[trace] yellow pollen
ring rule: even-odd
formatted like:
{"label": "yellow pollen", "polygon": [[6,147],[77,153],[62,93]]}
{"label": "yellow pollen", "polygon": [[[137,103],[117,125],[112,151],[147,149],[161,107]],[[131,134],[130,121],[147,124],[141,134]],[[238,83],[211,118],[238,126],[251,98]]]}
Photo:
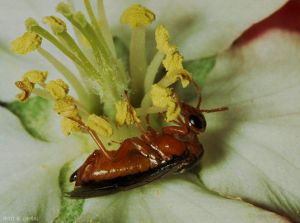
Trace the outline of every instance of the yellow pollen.
{"label": "yellow pollen", "polygon": [[124,125],[124,124],[128,125],[138,123],[140,123],[140,119],[137,116],[136,112],[132,106],[130,105],[128,101],[118,101],[116,104],[116,118],[115,116],[116,122],[120,125]]}
{"label": "yellow pollen", "polygon": [[24,101],[29,97],[31,93],[34,88],[34,84],[33,84],[27,79],[23,79],[25,80],[15,82],[15,84],[18,88],[22,90],[22,93],[20,93],[16,96],[18,100],[23,101]]}
{"label": "yellow pollen", "polygon": [[112,135],[112,128],[109,122],[107,121],[103,118],[94,114],[93,114],[89,116],[87,122],[87,126],[93,130],[98,134],[102,136],[109,137]]}
{"label": "yellow pollen", "polygon": [[183,64],[182,66],[183,59],[182,55],[178,52],[175,52],[171,54],[167,54],[165,59],[163,60],[163,64],[167,71],[171,71],[181,69],[183,69]]}
{"label": "yellow pollen", "polygon": [[22,79],[25,80],[23,79],[28,79],[31,83],[36,84],[44,84],[47,78],[48,74],[48,72],[46,71],[32,70],[27,72],[23,75]]}
{"label": "yellow pollen", "polygon": [[42,38],[39,35],[32,32],[25,32],[23,35],[17,38],[13,41],[11,43],[11,48],[15,53],[19,54],[24,55],[33,51],[40,47],[42,42]]}
{"label": "yellow pollen", "polygon": [[68,93],[69,89],[68,85],[62,80],[60,79],[55,80],[49,81],[47,85],[46,84],[46,89],[56,100],[64,98]]}
{"label": "yellow pollen", "polygon": [[161,108],[165,108],[167,110],[166,115],[166,121],[168,121],[168,122],[176,119],[180,113],[180,106],[179,106],[175,96],[171,89],[162,87],[157,84],[153,84],[151,90],[151,95],[152,101],[154,106]]}
{"label": "yellow pollen", "polygon": [[61,127],[64,134],[65,135],[67,136],[74,132],[79,132],[81,129],[79,123],[76,122],[68,118],[63,118],[61,121]]}
{"label": "yellow pollen", "polygon": [[54,16],[46,16],[48,17],[44,17],[42,21],[47,24],[49,25],[53,32],[53,33],[58,34],[63,32],[67,30],[67,28],[65,22],[59,18]]}
{"label": "yellow pollen", "polygon": [[172,101],[171,100],[168,104],[166,115],[166,121],[169,122],[177,119],[177,118],[180,114],[181,110],[180,107],[177,102]]}
{"label": "yellow pollen", "polygon": [[67,95],[67,96],[63,98],[56,101],[54,105],[54,111],[58,113],[60,115],[67,118],[77,118],[79,115],[79,111],[72,96]]}
{"label": "yellow pollen", "polygon": [[179,78],[181,81],[182,87],[184,88],[188,86],[192,78],[191,74],[186,70],[184,69],[177,69],[179,70],[175,70],[167,72],[166,77],[167,78],[170,80],[170,83],[175,83]]}
{"label": "yellow pollen", "polygon": [[160,25],[156,28],[155,32],[155,36],[156,44],[157,49],[163,53],[166,54],[172,53],[176,51],[176,47],[169,44],[169,34],[167,30],[163,25]]}
{"label": "yellow pollen", "polygon": [[121,17],[121,23],[126,24],[133,28],[138,27],[143,27],[148,25],[152,23],[155,19],[155,14],[151,11],[148,9],[138,4],[135,4],[133,5],[124,11]]}

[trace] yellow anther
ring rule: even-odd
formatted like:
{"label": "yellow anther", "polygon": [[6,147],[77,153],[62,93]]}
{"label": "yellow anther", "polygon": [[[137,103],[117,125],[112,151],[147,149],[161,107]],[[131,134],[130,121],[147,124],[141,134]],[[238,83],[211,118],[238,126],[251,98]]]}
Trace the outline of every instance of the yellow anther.
{"label": "yellow anther", "polygon": [[175,52],[176,51],[176,47],[169,44],[169,34],[167,30],[163,25],[159,25],[156,29],[155,31],[155,35],[156,45],[158,46],[156,46],[158,50],[166,54],[171,54]]}
{"label": "yellow anther", "polygon": [[63,132],[65,136],[69,135],[74,132],[79,132],[81,129],[79,123],[68,118],[63,118],[61,121],[61,127]]}
{"label": "yellow anther", "polygon": [[181,110],[180,107],[177,102],[176,102],[172,100],[170,101],[169,101],[166,114],[166,121],[169,122],[177,119],[177,118],[180,114]]}
{"label": "yellow anther", "polygon": [[44,17],[42,21],[47,24],[49,25],[53,32],[53,33],[58,34],[66,31],[67,29],[65,22],[59,18],[54,16],[46,16],[48,17]]}
{"label": "yellow anther", "polygon": [[36,20],[30,17],[31,18],[26,19],[25,24],[27,31],[31,31],[33,27],[39,26],[39,25]]}
{"label": "yellow anther", "polygon": [[128,101],[118,101],[116,104],[116,118],[115,116],[116,122],[120,125],[124,125],[124,124],[128,125],[138,123],[140,123],[140,119],[137,116],[136,112],[132,106],[130,105]]}
{"label": "yellow anther", "polygon": [[70,5],[66,3],[62,2],[58,4],[56,8],[56,10],[65,16],[71,16],[72,14],[71,5]]}
{"label": "yellow anther", "polygon": [[25,32],[23,35],[17,38],[13,41],[11,43],[11,48],[15,53],[24,55],[35,50],[40,47],[42,42],[42,38],[37,34],[32,32]]}
{"label": "yellow anther", "polygon": [[166,77],[169,81],[171,85],[172,84],[175,83],[179,78],[180,80],[183,88],[184,88],[188,86],[192,78],[191,74],[186,70],[184,69],[177,69],[179,70],[175,70],[167,72]]}
{"label": "yellow anther", "polygon": [[79,11],[77,12],[73,15],[74,20],[82,27],[84,28],[88,23],[85,16],[82,12]]}
{"label": "yellow anther", "polygon": [[146,8],[138,4],[135,4],[133,5],[124,11],[121,17],[121,23],[126,24],[133,28],[135,27],[146,26],[150,24],[151,22],[155,20],[155,15],[153,12]]}
{"label": "yellow anther", "polygon": [[68,93],[69,89],[68,85],[62,80],[60,79],[55,80],[49,81],[47,85],[46,84],[46,89],[57,101],[57,99],[61,99],[65,97]]}
{"label": "yellow anther", "polygon": [[18,100],[23,101],[24,101],[29,97],[31,93],[34,88],[34,84],[33,84],[27,79],[23,79],[25,80],[15,82],[15,84],[18,88],[22,90],[22,93],[21,93],[16,96]]}
{"label": "yellow anther", "polygon": [[180,113],[180,107],[173,92],[168,88],[165,88],[160,86],[156,84],[154,84],[151,89],[151,95],[152,101],[154,106],[166,109],[166,121],[168,121],[168,122],[176,119]]}
{"label": "yellow anther", "polygon": [[22,80],[26,79],[30,81],[31,83],[36,84],[44,84],[45,80],[46,81],[48,74],[48,72],[46,71],[32,70],[27,72],[23,75],[22,79],[24,79]]}
{"label": "yellow anther", "polygon": [[93,130],[98,134],[102,136],[108,137],[112,135],[112,128],[109,122],[104,119],[103,118],[98,116],[94,114],[93,114],[89,116],[87,122],[87,126]]}
{"label": "yellow anther", "polygon": [[150,92],[152,100],[154,106],[162,108],[166,107],[166,106],[172,97],[173,93],[172,92],[169,88],[165,88],[158,85],[159,84],[154,84],[153,86],[152,84],[151,92]]}
{"label": "yellow anther", "polygon": [[72,96],[67,95],[67,96],[61,99],[56,100],[55,104],[54,105],[54,111],[58,113],[60,115],[67,118],[77,118],[79,114],[79,111],[76,105],[74,100]]}
{"label": "yellow anther", "polygon": [[183,64],[182,66],[183,59],[182,55],[178,52],[175,52],[171,54],[167,54],[165,59],[163,60],[163,64],[167,71],[171,71],[181,69],[183,69]]}

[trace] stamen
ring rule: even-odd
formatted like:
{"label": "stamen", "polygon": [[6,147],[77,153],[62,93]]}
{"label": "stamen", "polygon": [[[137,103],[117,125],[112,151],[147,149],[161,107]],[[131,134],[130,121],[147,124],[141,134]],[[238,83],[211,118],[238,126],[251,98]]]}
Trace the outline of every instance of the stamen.
{"label": "stamen", "polygon": [[157,83],[160,85],[164,87],[167,87],[171,85],[177,81],[179,78],[181,81],[182,87],[184,88],[188,86],[192,78],[191,74],[186,70],[184,69],[179,69],[177,70],[170,71]]}
{"label": "stamen", "polygon": [[181,80],[181,85],[182,83],[183,88],[187,87],[190,82],[192,79],[191,74],[183,68],[183,58],[181,54],[177,51],[176,47],[169,44],[169,34],[165,27],[161,25],[156,29],[155,35],[157,44],[157,49],[162,52],[166,53],[166,57],[163,61],[163,64],[166,70],[168,71],[166,75],[160,80],[158,84],[164,87],[167,87],[174,83],[179,79]]}
{"label": "stamen", "polygon": [[42,56],[56,68],[65,78],[75,91],[79,99],[88,110],[90,111],[92,107],[93,106],[89,104],[93,102],[91,98],[90,94],[87,93],[84,87],[81,83],[71,71],[57,59],[51,54],[43,48],[38,48],[38,53]]}
{"label": "stamen", "polygon": [[62,80],[60,79],[56,79],[58,80],[53,80],[48,82],[45,88],[51,95],[56,100],[64,98],[68,93],[69,89],[68,85]]}
{"label": "stamen", "polygon": [[58,113],[61,116],[68,118],[77,118],[79,115],[79,111],[75,103],[75,102],[74,98],[68,95],[67,96],[56,101],[54,105],[54,111]]}
{"label": "stamen", "polygon": [[179,116],[180,112],[180,106],[178,105],[178,101],[171,89],[162,87],[157,84],[154,84],[151,89],[151,96],[153,105],[160,108],[165,108],[166,110],[166,121],[169,122],[175,120]]}
{"label": "stamen", "polygon": [[46,16],[48,17],[44,17],[42,21],[45,23],[47,23],[51,28],[54,34],[56,34],[56,35],[66,31],[67,29],[65,22],[59,18],[54,16]]}
{"label": "stamen", "polygon": [[104,57],[108,57],[109,54],[108,49],[104,41],[98,40],[98,39],[92,27],[91,26],[86,20],[85,16],[80,12],[73,14],[72,10],[71,10],[69,5],[65,3],[59,3],[57,6],[57,11],[62,14],[65,18],[69,20],[72,24],[74,26],[81,32],[90,43],[90,45],[91,45],[97,61],[100,63],[103,58]]}
{"label": "stamen", "polygon": [[[79,57],[79,58],[82,62],[84,67],[86,68],[90,68],[95,72],[96,72],[95,68],[93,66],[83,53],[75,41],[69,34],[67,31],[67,29],[65,23],[60,19],[56,17],[53,16],[43,17],[43,22],[47,23],[50,27],[56,36],[57,35],[63,42],[63,43],[67,44],[67,45],[72,52],[76,54],[75,55]],[[88,75],[90,74],[85,74]]]}
{"label": "stamen", "polygon": [[155,15],[153,12],[146,8],[138,4],[134,4],[126,10],[123,13],[121,17],[121,22],[130,26],[133,28],[137,27],[146,26],[152,23],[155,19]]}
{"label": "stamen", "polygon": [[151,87],[155,80],[156,76],[157,73],[160,66],[165,55],[161,52],[157,52],[156,55],[155,55],[147,68],[147,69],[144,81],[144,86],[145,92],[146,92],[150,91]]}
{"label": "stamen", "polygon": [[86,64],[75,56],[72,52],[65,47],[51,34],[46,30],[40,26],[38,24],[34,19],[30,18],[28,19],[27,19],[25,23],[26,23],[27,30],[34,32],[38,34],[49,41],[68,57],[73,61],[87,73],[85,74],[96,75],[97,73],[93,68],[92,66],[85,66]]}
{"label": "stamen", "polygon": [[22,89],[22,93],[21,93],[16,96],[18,100],[23,101],[25,101],[30,95],[34,88],[34,84],[33,84],[27,79],[23,79],[25,80],[15,82],[15,84],[21,91]]}
{"label": "stamen", "polygon": [[160,25],[156,28],[155,32],[155,36],[156,44],[157,44],[156,46],[159,51],[165,54],[171,54],[175,52],[176,51],[176,47],[169,44],[169,33],[166,28],[162,25]]}
{"label": "stamen", "polygon": [[104,0],[97,0],[98,15],[99,19],[97,23],[98,23],[101,29],[101,31],[105,40],[113,55],[116,59],[116,51],[115,46],[113,40],[112,34],[110,30],[105,12],[103,1]]}
{"label": "stamen", "polygon": [[116,115],[115,119],[119,126],[120,125],[125,125],[123,124],[129,125],[133,124],[140,123],[140,119],[137,116],[136,112],[126,99],[125,101],[118,101],[116,104]]}
{"label": "stamen", "polygon": [[61,127],[64,134],[65,135],[67,136],[71,134],[72,133],[81,131],[80,124],[68,118],[63,118],[61,121]]}
{"label": "stamen", "polygon": [[146,58],[146,49],[145,42],[146,38],[145,27],[152,23],[155,19],[155,14],[148,9],[140,5],[136,4],[130,7],[124,11],[121,17],[121,23],[129,25],[132,29],[131,37],[130,50],[130,65],[131,85],[134,90],[132,92],[134,101],[132,102],[136,105],[139,105],[143,95],[144,91],[144,87],[143,83],[144,77],[146,70],[147,65]]}
{"label": "stamen", "polygon": [[[114,47],[112,49],[110,45],[109,47],[109,42],[106,36],[106,39],[104,35],[103,35],[99,25],[97,21],[91,6],[90,1],[91,0],[84,0],[84,2],[86,9],[88,13],[93,27],[95,31],[97,36],[100,40],[104,40],[110,49],[110,50],[114,57],[116,57],[116,53]],[[111,41],[112,41],[112,37],[110,36]]]}
{"label": "stamen", "polygon": [[13,41],[11,43],[11,48],[15,53],[19,54],[24,55],[33,51],[37,49],[41,46],[42,40],[42,38],[37,34],[33,32],[25,32],[22,36],[17,38]]}
{"label": "stamen", "polygon": [[101,117],[94,114],[93,114],[89,116],[87,122],[87,126],[93,130],[98,134],[102,136],[109,137],[112,135],[112,128],[110,124],[106,120]]}
{"label": "stamen", "polygon": [[48,73],[47,71],[32,70],[27,72],[23,75],[22,79],[25,80],[25,79],[29,80],[31,83],[35,84],[39,84],[42,85],[44,84],[46,79],[47,79]]}
{"label": "stamen", "polygon": [[183,59],[182,55],[178,52],[173,52],[175,53],[169,53],[167,54],[165,59],[163,60],[163,64],[167,71],[171,71],[176,70],[183,69],[183,64],[182,66],[183,60]]}
{"label": "stamen", "polygon": [[[97,68],[98,69],[97,74],[93,79],[100,85],[103,92],[104,109],[108,115],[112,116],[115,114],[114,109],[114,104],[121,96],[121,92],[123,92],[126,87],[127,82],[125,76],[126,76],[124,71],[118,67],[117,63],[112,56],[108,47],[104,39],[98,39],[98,38],[93,28],[86,20],[82,13],[78,12],[74,14],[70,13],[70,9],[66,10],[69,6],[64,3],[60,3],[57,7],[57,10],[63,14],[85,37],[89,42],[91,46],[98,65]],[[119,81],[115,81],[116,79],[120,79]]]}
{"label": "stamen", "polygon": [[32,92],[32,94],[36,94],[35,95],[50,101],[53,100],[52,95],[51,97],[50,93],[43,89],[39,88],[34,88]]}

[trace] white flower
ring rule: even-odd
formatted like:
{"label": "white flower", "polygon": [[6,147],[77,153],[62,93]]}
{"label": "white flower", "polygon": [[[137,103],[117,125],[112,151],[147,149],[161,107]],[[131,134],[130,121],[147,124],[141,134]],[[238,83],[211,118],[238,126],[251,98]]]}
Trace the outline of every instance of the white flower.
{"label": "white flower", "polygon": [[[283,215],[299,222],[300,216],[300,185],[299,164],[300,159],[299,124],[299,86],[300,79],[299,70],[299,35],[280,31],[269,32],[255,41],[241,47],[230,48],[231,44],[248,28],[281,7],[287,1],[271,0],[263,2],[257,1],[208,1],[153,1],[140,2],[155,12],[157,20],[150,28],[162,23],[169,29],[171,41],[176,43],[186,60],[218,55],[217,64],[206,80],[202,95],[203,99],[202,108],[210,108],[224,105],[230,107],[228,112],[206,115],[208,125],[207,132],[199,137],[203,143],[205,151],[200,170],[196,174],[188,173],[164,179],[129,191],[82,201],[70,200],[62,196],[60,190],[65,189],[67,176],[75,167],[67,164],[85,151],[90,144],[83,139],[77,140],[71,137],[65,138],[54,132],[56,128],[54,115],[50,116],[50,105],[46,102],[31,102],[26,108],[21,110],[19,104],[10,104],[10,110],[17,113],[31,134],[44,141],[33,138],[27,133],[16,116],[4,108],[0,108],[0,162],[1,168],[0,211],[2,220],[33,217],[40,222],[62,221],[71,222],[138,222],[289,222]],[[49,70],[49,76],[57,72],[35,53],[26,58],[13,55],[8,51],[8,43],[23,32],[23,20],[34,15],[38,19],[52,14],[56,3],[41,1],[7,1],[0,1],[0,21],[2,25],[0,52],[0,101],[11,102],[16,92],[12,83],[28,70],[32,69]],[[107,16],[114,34],[129,44],[129,29],[119,26],[119,18],[123,10],[134,2],[117,0],[105,2]],[[74,70],[70,62],[62,58],[51,47],[47,48]],[[37,107],[43,109],[43,115],[37,112]],[[154,32],[150,29],[149,33],[153,38]],[[153,57],[153,48],[148,54]]]}

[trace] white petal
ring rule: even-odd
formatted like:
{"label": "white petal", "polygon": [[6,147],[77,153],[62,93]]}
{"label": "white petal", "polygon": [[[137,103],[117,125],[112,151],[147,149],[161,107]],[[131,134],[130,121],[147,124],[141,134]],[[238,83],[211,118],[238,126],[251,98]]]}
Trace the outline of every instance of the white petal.
{"label": "white petal", "polygon": [[236,222],[251,223],[264,221],[262,222],[288,222],[288,220],[273,213],[262,210],[239,200],[232,200],[221,197],[205,189],[200,185],[189,182],[188,179],[181,179],[177,177],[175,178],[169,178],[128,192],[124,192],[114,195],[86,200],[84,210],[77,222],[86,222],[88,219],[97,222],[153,222],[157,223],[162,222],[166,223],[187,222],[204,222],[208,223],[215,222]]}
{"label": "white petal", "polygon": [[4,108],[0,108],[0,164],[0,194],[1,200],[0,207],[1,217],[18,217],[23,218],[34,217],[39,222],[50,222],[57,216],[60,206],[60,193],[58,181],[59,170],[66,161],[73,159],[79,152],[80,144],[68,139],[58,143],[45,143],[31,138],[25,131],[16,117]]}
{"label": "white petal", "polygon": [[300,36],[296,34],[274,31],[262,37],[253,43],[247,45],[240,49],[232,49],[219,58],[216,69],[209,77],[203,95],[205,102],[203,107],[215,107],[229,105],[229,111],[220,113],[206,115],[208,123],[208,130],[203,137],[203,141],[206,152],[203,162],[203,169],[201,175],[204,182],[209,188],[226,195],[239,196],[246,200],[272,209],[290,216],[299,222],[300,216],[300,136],[300,86]]}
{"label": "white petal", "polygon": [[24,0],[20,1],[16,0],[2,0],[0,3],[0,9],[1,15],[0,19],[1,29],[1,34],[0,41],[5,44],[10,41],[14,39],[18,35],[25,31],[25,27],[24,22],[28,17],[32,17],[40,21],[42,17],[53,14],[55,11],[55,7],[61,0],[51,0],[51,4],[46,0],[38,0],[40,1],[32,0]]}
{"label": "white petal", "polygon": [[[186,59],[209,56],[213,55],[224,50],[230,46],[235,39],[241,35],[241,33],[255,23],[266,17],[286,3],[286,0],[268,0],[263,2],[259,0],[246,0],[242,1],[236,0],[219,0],[215,1],[207,0],[191,0],[183,1],[179,0],[149,1],[128,1],[117,0],[113,1],[105,1],[105,5],[107,10],[108,18],[112,26],[117,27],[116,31],[119,32],[119,36],[124,38],[124,29],[118,26],[120,16],[123,10],[131,4],[137,2],[143,4],[151,9],[156,15],[156,21],[154,27],[158,24],[165,24],[170,31],[172,41],[178,45],[182,51]],[[153,34],[151,34],[148,39],[153,38]]]}

